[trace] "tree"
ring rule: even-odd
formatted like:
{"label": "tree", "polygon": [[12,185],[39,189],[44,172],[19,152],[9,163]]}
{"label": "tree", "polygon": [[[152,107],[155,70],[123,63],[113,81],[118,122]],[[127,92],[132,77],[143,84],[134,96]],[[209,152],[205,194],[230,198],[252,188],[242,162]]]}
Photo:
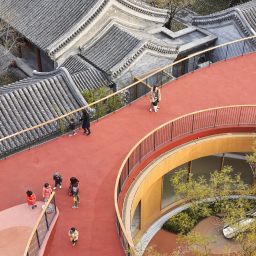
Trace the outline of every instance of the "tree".
{"label": "tree", "polygon": [[250,166],[253,172],[253,175],[255,179],[256,177],[256,140],[255,140],[252,146],[252,152],[251,154],[247,154],[245,157],[245,158],[247,162]]}
{"label": "tree", "polygon": [[242,4],[248,1],[249,0],[230,0],[229,3],[229,7],[232,7],[237,5]]}
{"label": "tree", "polygon": [[[2,20],[0,20],[0,44],[3,45],[7,52],[18,52],[20,56],[20,48],[24,43],[24,39],[20,33],[19,33],[9,25],[9,24]],[[1,55],[0,57],[2,57]]]}
{"label": "tree", "polygon": [[149,2],[152,5],[160,8],[164,8],[167,9],[167,13],[168,17],[166,24],[165,22],[165,27],[169,29],[173,28],[172,27],[173,21],[179,12],[191,6],[196,0],[153,0]]}
{"label": "tree", "polygon": [[[210,215],[217,215],[221,213],[221,218],[225,224],[231,225],[242,219],[246,218],[246,214],[255,207],[255,201],[247,199],[248,197],[254,193],[253,187],[250,187],[241,180],[240,175],[232,175],[233,170],[230,166],[226,166],[220,171],[211,172],[209,181],[202,177],[195,179],[192,174],[188,174],[186,170],[181,171],[174,175],[171,182],[173,184],[174,190],[177,196],[191,203],[190,208],[191,214],[189,214],[192,219],[200,220],[200,217],[206,217]],[[238,255],[251,256],[255,256],[256,245],[254,245],[256,238],[256,224],[251,226],[247,232],[242,232],[235,238],[241,245],[242,254]],[[194,250],[193,243],[196,248],[200,248],[201,254],[195,254],[198,255],[209,255],[208,253],[207,246],[208,242],[192,232],[189,232],[182,236],[183,243],[185,242],[187,246],[192,251]],[[208,198],[214,199],[214,207],[212,208]],[[233,195],[237,195],[238,198],[229,199]]]}
{"label": "tree", "polygon": [[256,242],[255,244],[256,238],[256,222],[254,222],[249,228],[247,231],[248,232],[243,232],[239,234],[238,235],[235,239],[241,244],[241,248],[242,254],[244,256],[255,256],[256,254]]}

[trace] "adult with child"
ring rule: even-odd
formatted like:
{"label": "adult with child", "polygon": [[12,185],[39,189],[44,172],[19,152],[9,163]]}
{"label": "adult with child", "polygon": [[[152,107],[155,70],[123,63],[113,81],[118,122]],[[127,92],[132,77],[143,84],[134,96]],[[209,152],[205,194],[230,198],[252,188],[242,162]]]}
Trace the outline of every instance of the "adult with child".
{"label": "adult with child", "polygon": [[83,114],[80,120],[81,122],[82,120],[82,127],[84,131],[84,135],[90,135],[91,131],[90,130],[90,117],[87,111],[85,110],[83,110],[82,114],[83,112]]}
{"label": "adult with child", "polygon": [[150,112],[151,112],[153,108],[154,112],[157,112],[159,110],[159,106],[158,105],[161,100],[161,94],[160,89],[156,86],[154,85],[151,90],[150,93]]}

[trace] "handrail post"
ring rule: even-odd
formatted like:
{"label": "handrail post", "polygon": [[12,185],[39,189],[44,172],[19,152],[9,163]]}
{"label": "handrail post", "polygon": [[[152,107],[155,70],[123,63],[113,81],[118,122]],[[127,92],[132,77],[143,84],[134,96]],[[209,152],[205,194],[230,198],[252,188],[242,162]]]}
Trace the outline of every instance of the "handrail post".
{"label": "handrail post", "polygon": [[194,72],[194,67],[195,69],[194,65],[195,67],[195,55],[193,58],[192,73]]}
{"label": "handrail post", "polygon": [[36,232],[36,236],[39,249],[41,247],[39,237],[37,229]]}
{"label": "handrail post", "polygon": [[242,56],[244,56],[245,43],[245,39],[243,42],[243,45]]}
{"label": "handrail post", "polygon": [[49,225],[47,217],[47,215],[46,210],[44,213],[46,225],[47,226],[47,230],[49,230]]}
{"label": "handrail post", "polygon": [[154,152],[156,148],[156,142],[155,144],[156,140],[156,137],[155,139],[156,135],[156,132],[154,132],[153,135],[153,140]]}
{"label": "handrail post", "polygon": [[214,125],[214,129],[216,126],[217,117],[218,109],[216,109],[215,114]]}
{"label": "handrail post", "polygon": [[127,161],[128,168],[127,166],[128,170],[128,178],[130,174],[130,156]]}
{"label": "handrail post", "polygon": [[171,122],[171,136],[170,140],[172,141],[173,137],[173,132],[174,122]]}
{"label": "handrail post", "polygon": [[194,115],[196,114],[193,114],[192,117],[192,126],[191,133],[193,133],[194,129]]}
{"label": "handrail post", "polygon": [[227,48],[225,57],[225,61],[226,61],[229,48],[229,45],[227,45]]}
{"label": "handrail post", "polygon": [[55,195],[54,194],[53,201],[55,212],[56,213],[57,212],[56,203]]}
{"label": "handrail post", "polygon": [[237,125],[239,126],[240,124],[241,115],[242,111],[242,105],[240,108],[240,111]]}
{"label": "handrail post", "polygon": [[139,162],[141,162],[142,158],[142,153],[141,146],[141,142],[139,145]]}

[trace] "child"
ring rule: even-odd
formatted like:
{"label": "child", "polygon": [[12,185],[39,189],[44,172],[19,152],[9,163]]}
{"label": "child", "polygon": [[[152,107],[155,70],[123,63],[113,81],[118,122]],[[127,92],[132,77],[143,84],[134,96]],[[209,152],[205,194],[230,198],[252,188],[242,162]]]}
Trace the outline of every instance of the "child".
{"label": "child", "polygon": [[27,202],[29,206],[32,206],[32,210],[33,209],[37,207],[36,200],[36,195],[31,191],[29,190],[26,192],[27,196]]}
{"label": "child", "polygon": [[78,183],[75,183],[72,187],[71,194],[72,192],[73,200],[73,204],[72,208],[78,208],[78,204],[80,203],[80,199],[78,194],[79,192],[79,190]]}
{"label": "child", "polygon": [[78,185],[79,184],[79,180],[75,177],[71,177],[70,179],[69,194],[70,196],[74,195],[72,194],[73,192],[73,186],[77,184]]}
{"label": "child", "polygon": [[76,135],[77,133],[75,131],[75,122],[73,118],[70,120],[70,125],[69,126],[71,131],[69,135],[70,136]]}
{"label": "child", "polygon": [[73,204],[72,208],[78,208],[79,199],[78,194],[74,194],[73,197]]}
{"label": "child", "polygon": [[76,231],[76,228],[72,227],[72,229],[71,227],[68,233],[70,240],[73,246],[75,246],[75,245],[77,242],[79,237],[79,233],[77,229]]}
{"label": "child", "polygon": [[55,190],[57,187],[61,188],[62,186],[62,177],[59,172],[55,172],[53,176],[53,180],[55,181],[55,185],[53,189]]}
{"label": "child", "polygon": [[51,187],[49,184],[50,183],[45,183],[43,187],[43,191],[42,193],[44,200],[44,202],[47,202],[52,192],[52,188]]}

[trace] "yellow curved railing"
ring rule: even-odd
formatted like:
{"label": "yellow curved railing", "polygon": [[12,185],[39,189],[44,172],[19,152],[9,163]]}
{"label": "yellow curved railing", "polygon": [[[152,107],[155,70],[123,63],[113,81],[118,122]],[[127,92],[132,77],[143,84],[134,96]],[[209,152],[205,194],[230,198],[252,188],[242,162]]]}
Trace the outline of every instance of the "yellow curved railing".
{"label": "yellow curved railing", "polygon": [[[119,209],[118,200],[124,186],[133,170],[141,161],[145,157],[159,149],[161,147],[169,143],[182,136],[188,135],[207,129],[212,129],[229,127],[256,127],[256,105],[232,105],[234,106],[229,106],[213,108],[198,111],[181,116],[165,123],[155,129],[142,138],[139,142],[134,145],[125,158],[119,170],[115,184],[114,195],[114,202],[119,227],[120,226],[118,231],[124,236],[122,240],[127,242],[122,242],[125,249],[127,251],[132,255],[136,255],[135,250],[135,246],[131,238],[128,234],[123,223]],[[144,155],[141,151],[144,145],[150,145],[148,151],[144,149]],[[129,159],[136,159],[135,162],[129,164]],[[175,134],[173,134],[176,125],[177,129]],[[151,140],[151,145],[148,144]],[[160,141],[156,141],[160,138]],[[166,134],[169,133],[169,136]]]}
{"label": "yellow curved railing", "polygon": [[[24,252],[23,256],[34,256],[38,255],[46,235],[50,228],[51,224],[57,213],[57,210],[55,202],[55,192],[53,192],[42,210],[41,214],[38,218],[29,238]],[[53,208],[53,212],[50,214],[47,213],[47,209],[49,209],[49,205]]]}
{"label": "yellow curved railing", "polygon": [[[207,49],[190,55],[184,58],[174,62],[162,68],[155,70],[142,78],[138,78],[137,81],[126,87],[114,93],[92,103],[80,108],[76,109],[58,117],[31,127],[25,129],[9,135],[2,138],[0,138],[0,143],[4,141],[15,137],[21,135],[25,133],[50,124],[63,119],[81,111],[88,108],[97,106],[97,104],[102,103],[122,93],[131,88],[134,88],[140,84],[145,85],[149,87],[151,86],[147,81],[151,78],[158,74],[165,72],[167,69],[168,74],[168,69],[178,64],[188,60],[209,52],[225,47],[226,47],[228,52],[228,46],[235,44],[243,43],[243,47],[242,47],[240,56],[247,52],[245,50],[246,41],[256,39],[256,36],[251,36],[249,37],[240,39],[220,45],[212,47]],[[124,239],[127,241],[122,241],[122,243],[129,243],[132,252],[133,248],[133,244],[131,240],[127,235],[118,210],[117,203],[117,196],[116,192],[117,188],[115,185],[115,205],[117,213],[117,224],[121,226],[118,227],[119,234],[121,231],[124,235]],[[33,230],[38,229],[36,225]],[[121,178],[119,174],[118,179]],[[32,237],[29,241],[31,242]],[[29,245],[26,247],[29,248]],[[167,82],[163,82],[163,84]]]}

